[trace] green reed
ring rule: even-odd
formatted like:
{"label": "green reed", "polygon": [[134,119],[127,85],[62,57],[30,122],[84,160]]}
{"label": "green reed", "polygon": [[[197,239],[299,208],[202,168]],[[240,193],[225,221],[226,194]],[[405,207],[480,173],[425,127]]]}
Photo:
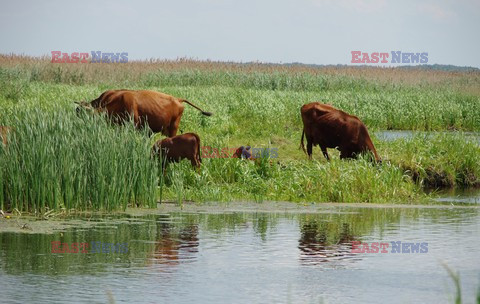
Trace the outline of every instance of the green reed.
{"label": "green reed", "polygon": [[128,203],[152,207],[156,204],[157,170],[155,162],[151,157],[150,146],[144,134],[140,134],[129,124],[123,127],[114,127],[104,117],[85,114],[77,117],[74,111],[65,111],[60,109],[51,112],[30,109],[17,111],[15,116],[6,117],[2,123],[13,128],[10,142],[2,151],[2,161],[0,208],[4,208],[44,212],[49,209],[125,209]]}

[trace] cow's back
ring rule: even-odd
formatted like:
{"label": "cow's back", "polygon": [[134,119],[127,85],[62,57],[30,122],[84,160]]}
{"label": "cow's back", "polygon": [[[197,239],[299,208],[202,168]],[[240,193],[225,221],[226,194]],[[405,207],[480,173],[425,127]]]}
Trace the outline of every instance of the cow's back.
{"label": "cow's back", "polygon": [[177,122],[177,125],[185,107],[179,99],[164,93],[146,90],[110,90],[103,93],[96,99],[91,102],[92,107],[100,111],[105,111],[110,115],[125,120],[132,115],[137,126],[142,126],[147,123],[153,132],[171,133],[172,126]]}
{"label": "cow's back", "polygon": [[145,117],[151,129],[155,132],[160,132],[163,127],[169,126],[177,120],[183,114],[184,106],[179,99],[170,95],[153,91],[144,90],[140,91],[127,92],[135,99],[135,104],[137,108],[138,114],[141,117]]}
{"label": "cow's back", "polygon": [[313,102],[302,106],[301,111],[302,119],[304,123],[310,124],[317,123],[320,119],[327,120],[337,119],[346,114],[346,113],[330,105],[322,104],[318,102]]}

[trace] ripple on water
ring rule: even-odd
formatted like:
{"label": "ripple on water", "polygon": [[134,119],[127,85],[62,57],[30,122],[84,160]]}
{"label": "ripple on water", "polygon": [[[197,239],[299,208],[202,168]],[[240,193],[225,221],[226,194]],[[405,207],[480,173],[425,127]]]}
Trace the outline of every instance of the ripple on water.
{"label": "ripple on water", "polygon": [[[52,235],[29,235],[0,233],[0,283],[3,299],[12,299],[13,303],[35,302],[40,303],[81,301],[86,302],[107,302],[109,291],[116,302],[150,303],[154,302],[197,303],[226,302],[232,303],[281,302],[317,302],[321,301],[345,303],[399,301],[445,303],[453,292],[451,281],[441,264],[443,260],[460,273],[465,302],[474,302],[480,268],[478,261],[480,222],[479,209],[471,208],[456,209],[438,208],[340,208],[329,213],[251,213],[245,212],[188,214],[176,213],[145,217],[144,224],[138,217],[134,225],[128,221],[111,223],[105,220],[93,228],[72,229]],[[51,254],[50,242],[56,239],[68,242],[79,241],[103,241],[111,243],[128,243],[128,252],[113,254]],[[390,253],[352,253],[352,241],[370,242],[428,242],[428,254]]]}

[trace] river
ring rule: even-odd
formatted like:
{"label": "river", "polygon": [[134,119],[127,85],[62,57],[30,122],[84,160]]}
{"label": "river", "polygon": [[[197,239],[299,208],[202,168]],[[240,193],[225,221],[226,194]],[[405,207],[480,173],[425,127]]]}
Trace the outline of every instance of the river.
{"label": "river", "polygon": [[[158,210],[118,215],[90,216],[64,220],[62,228],[54,221],[31,221],[29,233],[0,231],[0,285],[2,289],[0,303],[74,303],[78,302],[121,303],[332,303],[453,303],[455,292],[454,284],[444,265],[459,273],[463,303],[472,303],[480,286],[480,215],[478,206],[464,207],[436,206],[394,206],[322,204],[301,206],[291,203],[234,203],[226,205],[203,206],[187,205],[180,207],[163,203]],[[88,243],[84,253],[75,251],[71,243]],[[64,245],[52,247],[52,242],[66,243],[71,252],[59,253]],[[373,251],[374,243],[383,243],[385,253]],[[44,233],[39,229],[50,225],[54,228]],[[362,252],[366,245],[372,252]]]}

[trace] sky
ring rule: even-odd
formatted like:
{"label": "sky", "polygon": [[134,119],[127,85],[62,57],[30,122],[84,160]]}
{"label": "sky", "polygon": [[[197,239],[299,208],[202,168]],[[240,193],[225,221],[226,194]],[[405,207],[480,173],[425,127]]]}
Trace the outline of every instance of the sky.
{"label": "sky", "polygon": [[[118,0],[96,1],[88,0],[76,1],[54,0],[0,0],[0,53],[12,53],[36,56],[45,55],[51,56],[51,51],[74,52],[127,52],[129,60],[157,58],[164,59],[189,58],[203,60],[247,62],[254,61],[275,63],[338,64],[352,64],[352,50],[366,53],[400,51],[404,53],[428,53],[428,64],[446,64],[480,67],[480,0],[290,0],[186,0],[168,1],[142,0],[128,1]],[[386,66],[397,66],[389,61]]]}

